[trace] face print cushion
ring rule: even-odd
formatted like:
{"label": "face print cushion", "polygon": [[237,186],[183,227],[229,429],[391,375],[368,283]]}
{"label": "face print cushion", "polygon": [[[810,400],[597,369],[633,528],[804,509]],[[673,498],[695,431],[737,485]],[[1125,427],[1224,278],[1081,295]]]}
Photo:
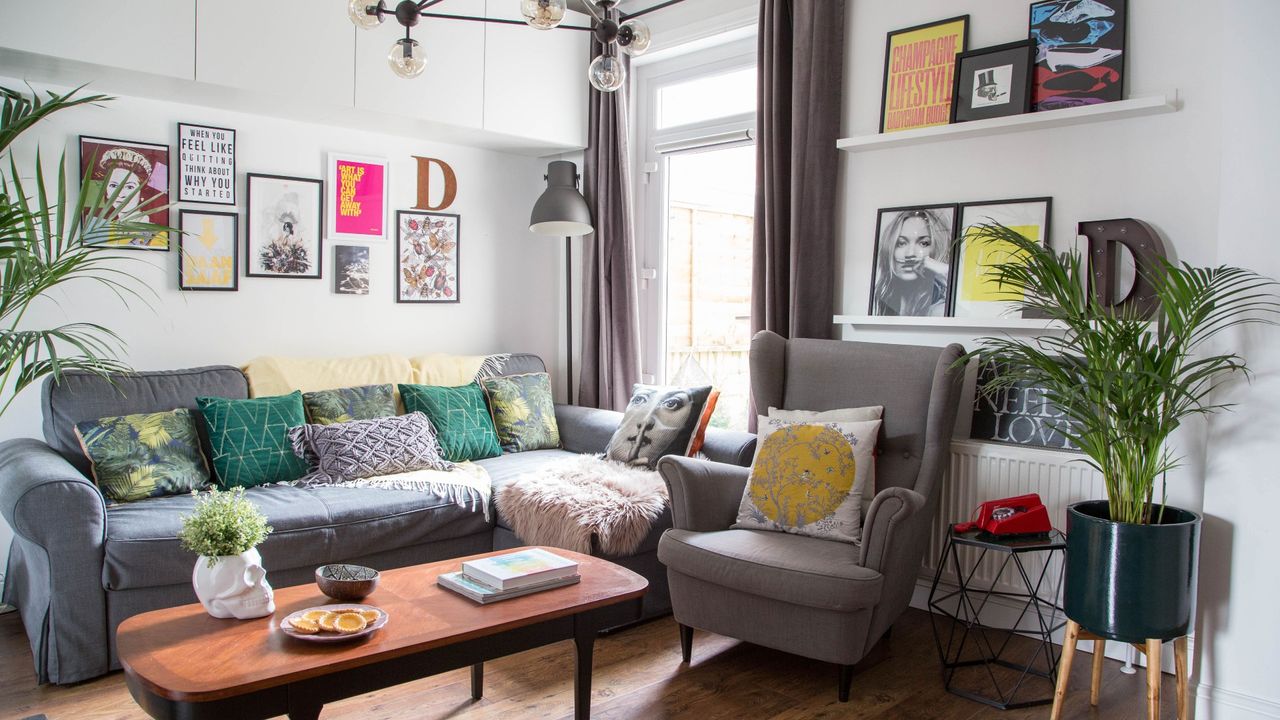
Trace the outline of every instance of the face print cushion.
{"label": "face print cushion", "polygon": [[701,414],[712,390],[711,386],[684,388],[636,384],[629,404],[619,427],[610,440],[606,453],[608,459],[639,468],[654,469],[658,460],[665,455],[686,455],[693,440]]}

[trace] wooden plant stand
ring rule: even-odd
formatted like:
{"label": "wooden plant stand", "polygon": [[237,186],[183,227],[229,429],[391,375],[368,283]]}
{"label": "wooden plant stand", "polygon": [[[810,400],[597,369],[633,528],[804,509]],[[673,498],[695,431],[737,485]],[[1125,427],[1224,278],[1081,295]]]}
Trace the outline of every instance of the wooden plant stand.
{"label": "wooden plant stand", "polygon": [[[1084,629],[1073,620],[1068,620],[1066,628],[1050,720],[1060,720],[1077,642],[1082,639],[1094,641],[1090,704],[1096,707],[1099,699],[1106,640]],[[1143,643],[1132,643],[1133,647],[1147,656],[1147,720],[1160,720],[1161,657],[1162,641],[1158,639],[1150,639]],[[1188,720],[1188,684],[1187,637],[1183,636],[1173,640],[1175,657],[1177,720]]]}

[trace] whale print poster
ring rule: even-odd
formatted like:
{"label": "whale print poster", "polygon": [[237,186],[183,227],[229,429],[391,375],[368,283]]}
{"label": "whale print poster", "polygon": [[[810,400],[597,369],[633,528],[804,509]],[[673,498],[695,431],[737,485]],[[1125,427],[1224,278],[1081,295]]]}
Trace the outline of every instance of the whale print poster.
{"label": "whale print poster", "polygon": [[1034,111],[1049,110],[1090,105],[1123,99],[1127,21],[1127,0],[1048,0],[1030,5],[1030,39],[1036,44],[1036,63],[1032,103]]}

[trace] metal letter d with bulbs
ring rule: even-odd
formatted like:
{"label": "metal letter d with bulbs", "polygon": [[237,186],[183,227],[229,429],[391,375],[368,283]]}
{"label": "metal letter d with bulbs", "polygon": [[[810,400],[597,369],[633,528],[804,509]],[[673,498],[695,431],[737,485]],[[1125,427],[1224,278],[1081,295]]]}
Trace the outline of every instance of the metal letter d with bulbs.
{"label": "metal letter d with bulbs", "polygon": [[592,215],[586,201],[578,189],[578,175],[576,165],[568,161],[552,161],[544,178],[549,185],[536,202],[531,213],[530,232],[543,235],[565,238],[566,302],[566,365],[567,369],[566,402],[572,404],[573,400],[572,281],[571,237],[590,234],[594,231]]}

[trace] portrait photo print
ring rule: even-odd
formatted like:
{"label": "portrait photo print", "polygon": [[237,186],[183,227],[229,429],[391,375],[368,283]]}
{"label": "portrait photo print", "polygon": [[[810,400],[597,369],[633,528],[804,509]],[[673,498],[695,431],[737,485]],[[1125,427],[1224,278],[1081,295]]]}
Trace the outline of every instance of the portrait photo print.
{"label": "portrait photo print", "polygon": [[247,173],[246,244],[245,261],[248,267],[247,275],[253,277],[306,278],[317,279],[322,277],[322,256],[323,244],[321,233],[324,201],[322,180]]}
{"label": "portrait photo print", "polygon": [[950,262],[958,206],[953,204],[882,208],[878,213],[869,314],[875,316],[941,317],[946,315],[949,306]]}

